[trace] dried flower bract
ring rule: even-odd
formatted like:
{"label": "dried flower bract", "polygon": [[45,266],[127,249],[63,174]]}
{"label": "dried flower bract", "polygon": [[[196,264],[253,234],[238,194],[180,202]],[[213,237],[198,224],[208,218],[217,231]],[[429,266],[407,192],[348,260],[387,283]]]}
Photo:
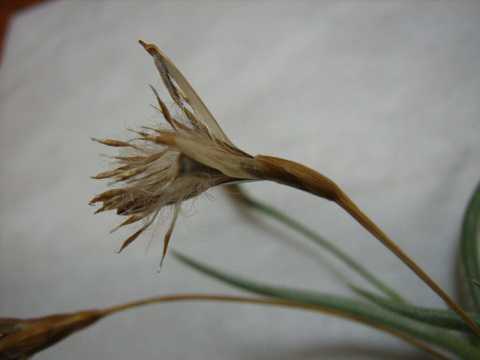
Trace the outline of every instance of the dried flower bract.
{"label": "dried flower bract", "polygon": [[97,212],[116,210],[117,214],[127,217],[113,231],[120,227],[142,221],[142,226],[123,242],[120,251],[130,244],[152,224],[162,208],[171,205],[174,209],[173,217],[164,239],[163,260],[183,201],[196,196],[214,186],[234,181],[255,179],[255,161],[253,157],[237,148],[227,137],[214,118],[185,78],[170,60],[155,46],[155,45],[139,42],[153,58],[162,80],[181,116],[174,116],[162,100],[153,86],[151,87],[158,104],[158,108],[169,127],[144,127],[139,130],[130,130],[136,137],[126,141],[112,139],[94,140],[104,145],[128,149],[127,155],[113,157],[117,165],[114,169],[97,174],[94,179],[110,179],[116,187],[95,196],[89,204],[103,203]]}
{"label": "dried flower bract", "polygon": [[0,359],[11,360],[16,360],[27,359],[38,352],[51,346],[62,340],[73,333],[85,328],[91,325],[106,315],[100,311],[94,310],[89,310],[66,314],[58,314],[32,319],[0,318]]}

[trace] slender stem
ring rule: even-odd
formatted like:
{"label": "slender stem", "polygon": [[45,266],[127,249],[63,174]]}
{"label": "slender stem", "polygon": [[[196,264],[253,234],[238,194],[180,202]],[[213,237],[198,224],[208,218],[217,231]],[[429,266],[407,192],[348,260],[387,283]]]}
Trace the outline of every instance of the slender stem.
{"label": "slender stem", "polygon": [[240,201],[244,204],[280,222],[301,234],[332,254],[338,259],[371,284],[391,299],[398,302],[406,302],[401,295],[382,281],[353,258],[338,247],[332,242],[324,238],[305,225],[296,220],[285,213],[252,197],[238,185],[233,185],[229,186],[235,190],[229,189],[230,194],[235,195],[235,199]]}
{"label": "slender stem", "polygon": [[303,310],[323,313],[361,323],[373,327],[397,337],[418,348],[425,351],[437,359],[449,359],[426,344],[412,336],[404,333],[384,324],[378,323],[357,315],[320,305],[305,304],[289,300],[272,298],[258,298],[243,296],[234,296],[218,294],[209,294],[187,293],[183,294],[165,295],[113,306],[102,311],[105,316],[143,306],[169,302],[190,301],[213,301],[276,306],[300,309]]}
{"label": "slender stem", "polygon": [[460,306],[420,267],[363,212],[332,180],[317,172],[301,164],[287,160],[268,156],[258,155],[255,158],[258,164],[258,176],[266,180],[270,180],[306,191],[312,194],[335,202],[354,218],[360,224],[393,253],[421,279],[454,311],[460,316],[477,336],[480,336],[480,328]]}
{"label": "slender stem", "polygon": [[477,336],[480,336],[480,328],[466,312],[417,264],[371,220],[370,220],[366,214],[362,212],[350,198],[342,191],[337,202],[343,209],[353,217],[366,229],[384,245],[391,251],[434,291],[437,295],[443,299],[445,303],[463,319]]}
{"label": "slender stem", "polygon": [[260,295],[316,306],[338,312],[379,325],[385,328],[396,331],[440,347],[457,355],[464,359],[478,359],[480,355],[480,350],[471,345],[468,341],[448,331],[442,330],[407,319],[394,313],[366,303],[343,296],[332,295],[306,290],[275,286],[224,272],[180,253],[174,251],[173,255],[183,263],[204,274],[231,286]]}

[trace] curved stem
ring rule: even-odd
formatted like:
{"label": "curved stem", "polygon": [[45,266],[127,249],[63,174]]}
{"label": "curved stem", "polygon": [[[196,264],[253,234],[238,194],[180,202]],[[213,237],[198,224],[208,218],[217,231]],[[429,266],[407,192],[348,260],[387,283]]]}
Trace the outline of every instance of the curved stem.
{"label": "curved stem", "polygon": [[328,178],[312,169],[298,163],[283,159],[267,156],[259,155],[255,157],[259,166],[258,172],[258,176],[266,180],[270,180],[306,191],[312,194],[335,202],[354,218],[361,225],[393,253],[421,279],[454,311],[460,316],[477,336],[480,336],[480,328],[462,308],[418,265],[392,240],[343,192],[338,185]]}
{"label": "curved stem", "polygon": [[405,264],[420,278],[454,311],[460,316],[477,336],[480,336],[480,328],[466,312],[418,265],[393,241],[364,213],[356,205],[342,190],[337,203],[354,218],[366,229],[401,260]]}
{"label": "curved stem", "polygon": [[317,306],[349,315],[356,319],[363,319],[366,323],[379,325],[381,329],[387,328],[440,347],[459,356],[463,359],[478,359],[480,355],[480,350],[471,345],[463,338],[453,334],[448,331],[438,329],[412,320],[369,304],[343,296],[333,295],[306,290],[275,286],[227,273],[193,259],[177,252],[172,254],[183,263],[204,274],[231,286],[261,295],[308,305]]}
{"label": "curved stem", "polygon": [[303,310],[323,313],[361,323],[373,327],[397,337],[418,348],[428,353],[437,359],[449,359],[426,344],[412,336],[404,333],[384,324],[378,323],[357,315],[325,306],[300,303],[285,299],[267,298],[258,298],[243,296],[235,296],[219,294],[210,294],[186,293],[182,294],[165,295],[113,306],[102,311],[105,316],[143,306],[169,302],[190,301],[212,301],[238,303],[275,306],[293,308]]}

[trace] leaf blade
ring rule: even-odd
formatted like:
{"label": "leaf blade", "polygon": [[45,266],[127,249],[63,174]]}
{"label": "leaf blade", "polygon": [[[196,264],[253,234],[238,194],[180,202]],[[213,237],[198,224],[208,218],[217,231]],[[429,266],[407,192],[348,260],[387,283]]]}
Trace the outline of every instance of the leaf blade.
{"label": "leaf blade", "polygon": [[296,302],[308,305],[324,307],[370,324],[376,324],[378,329],[386,328],[429,343],[440,347],[455,354],[460,355],[465,359],[480,359],[480,350],[472,346],[462,338],[441,330],[409,320],[391,312],[386,311],[377,307],[344,297],[318,293],[310,291],[293,289],[284,287],[277,287],[229,274],[202,263],[175,251],[173,254],[180,262],[208,276],[234,287],[253,293]]}
{"label": "leaf blade", "polygon": [[[471,334],[470,328],[453,312],[449,310],[428,308],[395,302],[372,293],[372,292],[354,286],[355,292],[379,306],[383,308],[407,317],[411,319],[426,323],[433,326],[437,326],[449,329],[462,331]],[[469,313],[476,323],[480,325],[480,315],[473,313]]]}
{"label": "leaf blade", "polygon": [[406,300],[395,290],[371,272],[364,266],[329,240],[320,235],[316,232],[292,217],[278,209],[252,197],[239,185],[230,185],[227,191],[234,200],[238,200],[248,207],[261,213],[283,224],[300,234],[331,254],[338,260],[343,263],[361,277],[392,300],[400,302],[406,302]]}
{"label": "leaf blade", "polygon": [[465,211],[463,222],[460,242],[461,258],[461,265],[466,281],[466,287],[475,311],[480,312],[480,287],[476,286],[475,282],[480,280],[480,201],[480,184],[479,182],[471,197],[469,203]]}

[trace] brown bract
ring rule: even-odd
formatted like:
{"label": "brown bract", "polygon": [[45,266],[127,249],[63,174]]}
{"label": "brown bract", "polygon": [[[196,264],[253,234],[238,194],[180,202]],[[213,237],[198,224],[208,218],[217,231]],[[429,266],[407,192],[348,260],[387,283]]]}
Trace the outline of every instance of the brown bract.
{"label": "brown bract", "polygon": [[179,115],[174,116],[160,97],[155,88],[151,87],[158,104],[157,110],[162,114],[168,127],[143,127],[139,130],[130,130],[136,137],[125,141],[113,139],[94,140],[107,146],[128,149],[128,155],[113,157],[117,167],[95,175],[94,179],[110,179],[114,188],[95,196],[90,203],[103,203],[96,213],[114,209],[118,214],[127,218],[111,231],[120,227],[142,221],[143,225],[123,242],[120,251],[137,239],[155,220],[162,209],[167,206],[173,206],[174,210],[172,220],[164,238],[163,260],[183,201],[194,197],[214,186],[247,180],[269,180],[309,192],[332,201],[337,201],[342,194],[338,186],[331,180],[306,166],[287,160],[269,156],[259,155],[254,157],[235,146],[225,134],[211,113],[183,75],[168,57],[154,45],[140,41],[140,43],[153,58],[154,63]]}
{"label": "brown bract", "polygon": [[255,161],[251,155],[239,149],[230,141],[189,83],[172,62],[154,45],[139,41],[152,57],[164,84],[180,115],[174,116],[162,100],[155,88],[151,87],[158,104],[157,109],[162,115],[169,127],[143,127],[139,130],[130,130],[135,137],[126,141],[113,139],[94,140],[104,145],[126,149],[125,155],[112,157],[116,165],[113,169],[95,175],[94,179],[110,179],[113,188],[94,197],[89,204],[101,203],[102,205],[96,212],[115,210],[117,214],[127,218],[111,231],[140,221],[144,222],[134,233],[123,242],[120,251],[130,244],[151,225],[164,207],[172,205],[174,209],[172,220],[164,238],[163,260],[183,201],[195,197],[213,186],[243,180],[252,180],[256,178]]}
{"label": "brown bract", "polygon": [[62,340],[73,333],[82,329],[94,323],[105,315],[102,312],[93,310],[91,311],[83,311],[75,313],[52,315],[40,318],[30,319],[0,319],[0,359],[13,360],[27,359],[32,355]]}

